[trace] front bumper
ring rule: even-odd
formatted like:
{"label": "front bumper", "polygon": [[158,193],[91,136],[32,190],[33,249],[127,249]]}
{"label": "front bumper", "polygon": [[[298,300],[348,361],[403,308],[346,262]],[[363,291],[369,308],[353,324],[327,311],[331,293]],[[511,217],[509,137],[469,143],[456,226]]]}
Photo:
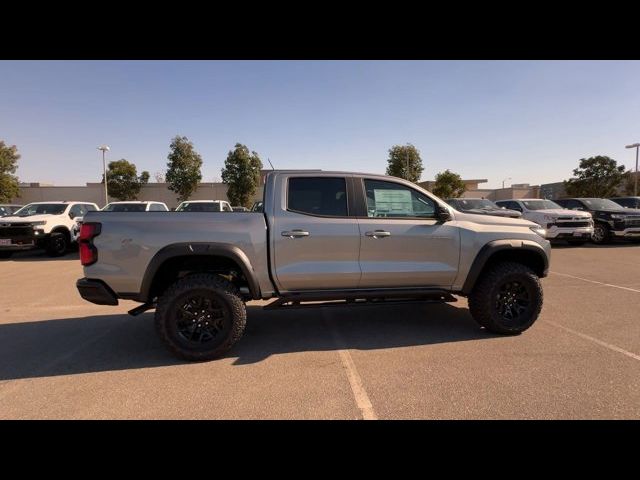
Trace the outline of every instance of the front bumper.
{"label": "front bumper", "polygon": [[84,278],[82,278],[77,281],[76,285],[81,297],[89,302],[100,305],[118,305],[118,300],[116,295],[111,288],[106,285],[104,281]]}
{"label": "front bumper", "polygon": [[16,251],[29,250],[42,247],[49,235],[42,232],[42,230],[34,230],[30,227],[0,227],[0,251]]}
{"label": "front bumper", "polygon": [[550,240],[555,239],[583,239],[587,240],[590,239],[593,233],[593,227],[558,227],[554,226],[546,230],[546,238]]}
{"label": "front bumper", "polygon": [[615,236],[619,237],[634,238],[640,238],[640,227],[632,227],[621,230],[612,230],[612,232]]}

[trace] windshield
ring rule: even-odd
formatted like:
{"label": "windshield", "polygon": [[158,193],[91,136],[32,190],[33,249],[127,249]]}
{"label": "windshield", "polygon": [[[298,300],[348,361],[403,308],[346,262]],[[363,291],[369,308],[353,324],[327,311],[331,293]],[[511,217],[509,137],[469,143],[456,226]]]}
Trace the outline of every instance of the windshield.
{"label": "windshield", "polygon": [[599,210],[620,210],[621,206],[613,201],[606,199],[591,198],[589,199],[581,199],[590,209]]}
{"label": "windshield", "polygon": [[220,203],[203,203],[183,202],[175,211],[194,212],[221,212]]}
{"label": "windshield", "polygon": [[142,212],[146,211],[146,204],[134,203],[121,203],[113,204],[113,203],[107,205],[102,211],[123,212]]}
{"label": "windshield", "polygon": [[491,201],[487,199],[457,199],[456,203],[460,208],[464,210],[475,209],[499,209],[499,207]]}
{"label": "windshield", "polygon": [[63,214],[67,207],[67,204],[61,204],[29,204],[23,207],[13,214],[19,216],[28,216],[45,214],[58,215]]}
{"label": "windshield", "polygon": [[522,201],[522,202],[528,210],[533,210],[554,209],[561,209],[564,208],[554,202],[549,200],[533,200],[529,201]]}

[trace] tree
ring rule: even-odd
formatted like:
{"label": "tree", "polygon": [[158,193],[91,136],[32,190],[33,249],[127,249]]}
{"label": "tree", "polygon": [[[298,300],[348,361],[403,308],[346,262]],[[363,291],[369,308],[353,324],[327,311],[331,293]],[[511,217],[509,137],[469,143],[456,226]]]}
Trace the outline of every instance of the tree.
{"label": "tree", "polygon": [[165,178],[169,189],[177,194],[178,200],[181,202],[189,199],[196,189],[202,178],[201,170],[202,162],[201,156],[196,152],[191,142],[184,136],[175,136],[170,145],[170,152],[168,156],[167,170]]}
{"label": "tree", "polygon": [[222,182],[228,185],[227,195],[232,205],[250,207],[252,203],[254,195],[260,182],[260,174],[262,167],[262,163],[258,155],[255,151],[249,152],[249,149],[244,145],[237,143],[234,150],[229,151],[222,173]]}
{"label": "tree", "polygon": [[594,157],[580,159],[579,167],[573,170],[574,178],[564,182],[565,190],[568,197],[608,197],[614,195],[624,180],[625,166],[618,166],[615,160],[607,156],[596,156]]}
{"label": "tree", "polygon": [[165,181],[165,177],[163,173],[161,172],[157,172],[154,174],[154,178],[157,184],[158,183],[164,183]]}
{"label": "tree", "polygon": [[443,199],[454,198],[460,198],[466,190],[466,184],[462,181],[461,176],[448,170],[441,172],[436,175],[435,184],[432,192],[437,196]]}
{"label": "tree", "polygon": [[[636,173],[630,170],[625,173],[624,188],[624,195],[632,196],[636,194],[635,189],[635,181]],[[638,189],[640,192],[640,173],[636,175],[638,175]]]}
{"label": "tree", "polygon": [[17,152],[17,148],[15,145],[9,146],[5,145],[4,141],[0,141],[0,202],[8,202],[20,195],[19,184],[18,177],[14,175],[17,169],[17,163],[21,156]]}
{"label": "tree", "polygon": [[[107,171],[108,187],[108,192],[110,196],[121,200],[136,200],[143,185],[148,183],[150,175],[148,171],[143,171],[139,177],[137,173],[136,165],[124,159],[109,162]],[[102,183],[105,183],[103,178]]]}
{"label": "tree", "polygon": [[387,175],[395,176],[406,179],[415,183],[419,180],[424,169],[419,151],[411,144],[407,144],[406,146],[396,145],[389,149],[388,167],[386,171]]}

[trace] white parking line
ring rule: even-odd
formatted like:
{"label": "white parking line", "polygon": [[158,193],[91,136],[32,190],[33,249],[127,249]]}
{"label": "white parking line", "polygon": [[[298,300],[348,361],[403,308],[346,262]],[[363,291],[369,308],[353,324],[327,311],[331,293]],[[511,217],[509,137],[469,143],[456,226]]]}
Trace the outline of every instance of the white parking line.
{"label": "white parking line", "polygon": [[548,323],[556,327],[578,336],[582,338],[590,341],[604,347],[627,356],[636,360],[640,361],[640,355],[638,355],[623,349],[617,346],[600,340],[590,336],[561,325],[549,320],[545,320],[545,323]]}
{"label": "white parking line", "polygon": [[597,284],[601,285],[633,292],[640,293],[640,290],[622,286],[606,283],[596,281],[588,279],[567,274],[555,272],[549,272],[552,274],[576,279],[591,283]]}
{"label": "white parking line", "polygon": [[343,338],[330,320],[327,309],[321,309],[323,318],[334,339],[334,341],[339,349],[338,353],[347,376],[357,406],[361,412],[364,420],[377,420],[378,418],[374,410],[361,378],[358,372],[349,350],[345,348],[346,344]]}

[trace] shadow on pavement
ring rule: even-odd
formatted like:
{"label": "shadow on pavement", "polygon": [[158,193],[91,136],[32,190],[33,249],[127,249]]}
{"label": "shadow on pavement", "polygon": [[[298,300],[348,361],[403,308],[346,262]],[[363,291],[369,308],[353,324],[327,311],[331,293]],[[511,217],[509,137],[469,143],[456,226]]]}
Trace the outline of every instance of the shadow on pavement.
{"label": "shadow on pavement", "polygon": [[79,254],[77,249],[72,250],[64,255],[59,257],[51,257],[43,250],[32,250],[21,252],[17,252],[7,259],[3,259],[0,261],[6,262],[10,261],[27,262],[57,261],[64,260],[77,260],[79,263]]}
{"label": "shadow on pavement", "polygon": [[[234,365],[253,364],[273,355],[311,351],[331,351],[341,349],[372,350],[494,338],[476,325],[465,308],[459,308],[446,304],[422,304],[319,308],[287,311],[264,311],[260,306],[248,306],[248,321],[245,335],[226,358],[236,358]],[[7,380],[178,365],[187,363],[174,358],[163,346],[155,333],[152,313],[147,313],[135,318],[125,314],[107,315],[7,324],[0,325],[0,381]],[[341,339],[337,342],[333,333],[337,331]]]}
{"label": "shadow on pavement", "polygon": [[593,248],[597,249],[608,248],[616,248],[639,247],[640,243],[631,241],[619,240],[615,240],[611,242],[612,243],[599,245],[589,242],[582,245],[571,245],[564,243],[552,243],[552,248],[555,249],[561,248],[562,249],[576,249]]}

